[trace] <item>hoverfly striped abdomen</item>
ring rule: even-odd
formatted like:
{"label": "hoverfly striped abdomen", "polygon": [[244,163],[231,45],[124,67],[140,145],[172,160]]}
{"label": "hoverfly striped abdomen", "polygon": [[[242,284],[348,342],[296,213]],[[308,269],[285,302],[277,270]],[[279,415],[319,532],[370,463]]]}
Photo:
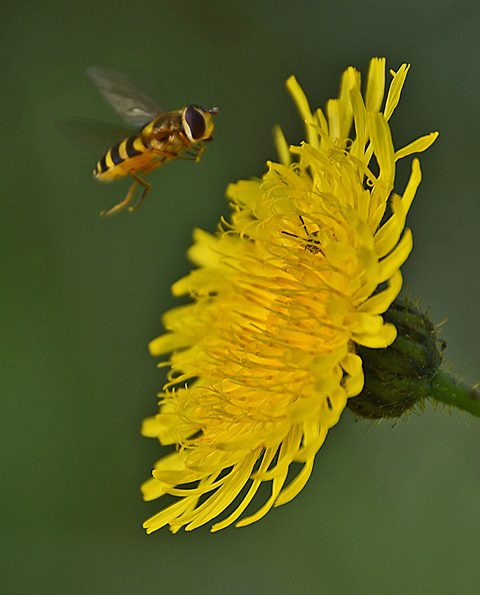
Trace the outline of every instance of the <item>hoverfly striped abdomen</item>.
{"label": "hoverfly striped abdomen", "polygon": [[124,163],[129,160],[142,155],[149,149],[143,141],[141,135],[133,135],[120,141],[110,148],[97,163],[93,171],[93,175],[98,178],[106,180],[124,176],[134,164],[132,163]]}

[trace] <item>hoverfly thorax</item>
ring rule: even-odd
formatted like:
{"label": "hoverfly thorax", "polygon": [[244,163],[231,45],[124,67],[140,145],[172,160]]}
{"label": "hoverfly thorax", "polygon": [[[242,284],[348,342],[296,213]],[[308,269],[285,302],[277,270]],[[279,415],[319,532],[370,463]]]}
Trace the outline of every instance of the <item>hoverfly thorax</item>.
{"label": "hoverfly thorax", "polygon": [[210,140],[214,127],[213,116],[217,115],[218,111],[218,108],[214,107],[208,110],[200,106],[194,105],[187,105],[182,112],[182,127],[185,134],[192,143],[196,143]]}

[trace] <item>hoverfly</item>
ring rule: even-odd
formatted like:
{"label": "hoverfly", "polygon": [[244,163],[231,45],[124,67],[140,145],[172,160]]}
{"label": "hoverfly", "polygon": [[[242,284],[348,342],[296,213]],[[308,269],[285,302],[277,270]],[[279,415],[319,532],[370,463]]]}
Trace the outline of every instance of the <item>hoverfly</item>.
{"label": "hoverfly", "polygon": [[[161,110],[156,103],[143,93],[135,89],[128,79],[119,73],[98,67],[93,67],[86,70],[89,76],[107,102],[129,123],[134,125],[138,131],[132,135],[122,139],[109,149],[97,163],[92,173],[97,180],[104,182],[115,180],[129,175],[133,178],[133,182],[123,200],[108,210],[100,212],[100,216],[110,216],[126,208],[130,211],[135,211],[141,206],[151,188],[151,184],[142,179],[139,174],[146,174],[167,162],[176,159],[185,159],[198,161],[204,149],[204,142],[212,140],[214,126],[213,117],[219,112],[217,107],[206,109],[198,105],[188,105],[180,109],[166,112]],[[143,187],[142,195],[135,205],[131,205],[137,186]]]}

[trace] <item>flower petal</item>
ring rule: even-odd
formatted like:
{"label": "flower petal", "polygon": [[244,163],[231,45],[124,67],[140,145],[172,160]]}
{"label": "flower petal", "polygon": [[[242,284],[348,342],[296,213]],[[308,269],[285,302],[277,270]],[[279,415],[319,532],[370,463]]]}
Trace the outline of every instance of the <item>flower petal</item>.
{"label": "flower petal", "polygon": [[437,138],[439,134],[438,132],[433,132],[429,134],[421,137],[410,143],[401,149],[397,150],[394,156],[396,161],[412,154],[422,152],[428,149],[433,143]]}
{"label": "flower petal", "polygon": [[379,112],[383,101],[385,88],[385,58],[373,58],[370,62],[368,74],[366,96],[366,109],[371,112]]}
{"label": "flower petal", "polygon": [[384,116],[387,121],[389,120],[399,102],[401,94],[405,81],[407,75],[410,68],[410,64],[402,64],[396,73],[393,69],[390,71],[393,77],[387,96],[384,113]]}

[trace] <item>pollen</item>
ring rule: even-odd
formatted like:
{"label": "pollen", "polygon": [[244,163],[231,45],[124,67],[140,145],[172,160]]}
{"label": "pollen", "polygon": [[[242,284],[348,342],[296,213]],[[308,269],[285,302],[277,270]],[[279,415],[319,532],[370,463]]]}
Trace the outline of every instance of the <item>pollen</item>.
{"label": "pollen", "polygon": [[[357,353],[358,346],[382,349],[393,343],[397,330],[382,317],[400,291],[402,284],[401,268],[412,248],[412,234],[405,226],[407,214],[421,180],[419,160],[412,160],[410,177],[401,194],[394,190],[396,161],[427,149],[437,137],[436,131],[395,150],[388,121],[397,106],[409,67],[406,63],[392,74],[386,91],[385,59],[372,59],[362,95],[360,73],[351,66],[342,75],[338,97],[327,102],[325,110],[313,110],[294,76],[285,83],[305,124],[305,142],[290,147],[279,126],[273,131],[280,159],[270,162],[262,179],[242,180],[226,188],[232,214],[213,235],[197,228],[189,255],[196,268],[172,286],[174,296],[191,296],[191,302],[168,311],[162,319],[166,332],[149,344],[152,355],[167,357],[168,380],[161,394],[158,414],[143,421],[143,434],[175,449],[158,461],[142,489],[146,501],[169,495],[177,498],[144,523],[148,534],[169,524],[171,531],[192,530],[208,523],[214,532],[233,524],[244,527],[263,518],[271,508],[285,504],[298,495],[310,478],[316,455],[330,430],[339,420],[347,402],[361,393],[364,381],[362,360]],[[261,505],[253,503],[261,484],[269,485],[269,495]]]}

